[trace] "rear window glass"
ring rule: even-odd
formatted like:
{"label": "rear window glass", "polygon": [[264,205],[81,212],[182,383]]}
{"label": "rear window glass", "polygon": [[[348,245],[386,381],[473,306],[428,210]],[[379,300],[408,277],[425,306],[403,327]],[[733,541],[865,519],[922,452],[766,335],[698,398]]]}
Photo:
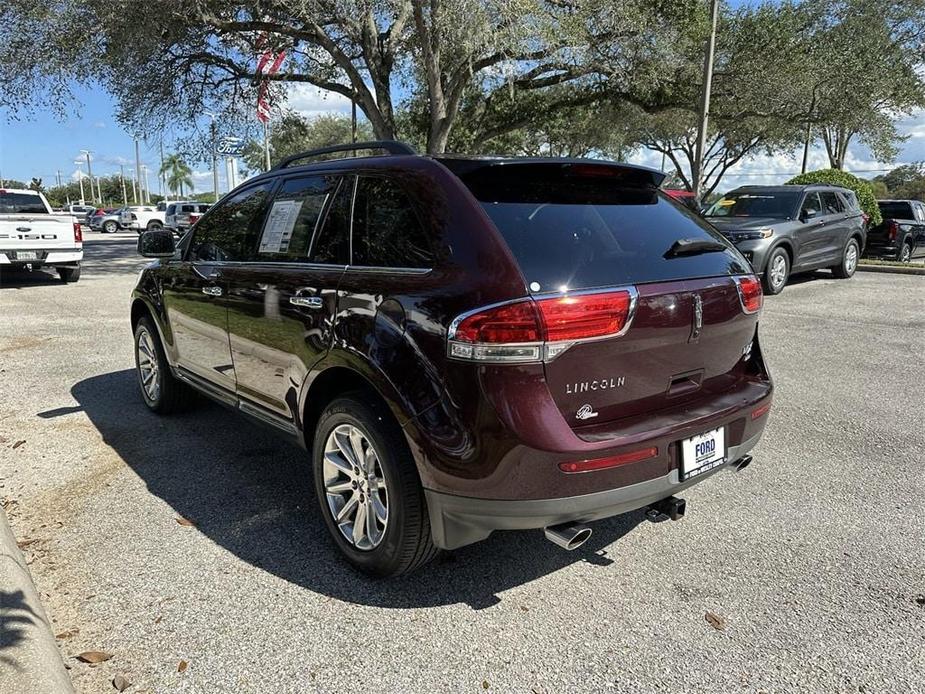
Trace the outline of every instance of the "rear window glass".
{"label": "rear window glass", "polygon": [[910,203],[906,202],[879,202],[878,206],[883,217],[887,219],[915,219]]}
{"label": "rear window glass", "polygon": [[[505,175],[468,175],[464,179],[504,238],[520,266],[531,292],[559,291],[702,277],[730,275],[751,272],[743,258],[709,225],[653,188],[625,187],[605,177],[582,178],[565,174],[558,169],[544,176],[531,167],[532,171],[511,171]],[[669,251],[678,240],[703,240],[720,242],[726,249],[689,255],[671,255]]]}
{"label": "rear window glass", "polygon": [[724,196],[710,207],[706,213],[707,217],[766,217],[782,219],[787,219],[792,217],[799,200],[799,192],[753,191],[734,191]]}
{"label": "rear window glass", "polygon": [[39,195],[32,195],[24,193],[0,192],[0,213],[7,214],[43,214],[48,212]]}

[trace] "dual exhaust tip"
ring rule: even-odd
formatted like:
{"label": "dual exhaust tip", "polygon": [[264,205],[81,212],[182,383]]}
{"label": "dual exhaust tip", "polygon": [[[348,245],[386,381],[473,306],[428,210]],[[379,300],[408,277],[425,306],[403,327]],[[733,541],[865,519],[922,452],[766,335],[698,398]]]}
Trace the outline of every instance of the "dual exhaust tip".
{"label": "dual exhaust tip", "polygon": [[557,525],[545,527],[544,532],[546,538],[558,546],[569,551],[577,549],[585,543],[590,537],[592,533],[591,528],[575,523],[565,523]]}

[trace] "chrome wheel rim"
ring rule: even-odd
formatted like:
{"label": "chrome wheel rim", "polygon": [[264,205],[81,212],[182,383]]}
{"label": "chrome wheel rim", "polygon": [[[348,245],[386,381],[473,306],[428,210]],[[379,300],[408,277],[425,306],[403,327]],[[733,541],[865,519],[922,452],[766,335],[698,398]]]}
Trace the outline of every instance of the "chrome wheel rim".
{"label": "chrome wheel rim", "polygon": [[857,265],[858,255],[857,247],[853,243],[848,246],[846,251],[845,264],[845,268],[848,273],[853,273]]}
{"label": "chrome wheel rim", "polygon": [[139,333],[136,348],[139,379],[143,390],[150,401],[156,402],[160,392],[160,376],[156,352],[152,338],[147,330],[143,329]]}
{"label": "chrome wheel rim", "polygon": [[786,272],[786,260],[782,255],[778,255],[773,259],[770,271],[771,284],[776,287],[781,286],[785,280]]}
{"label": "chrome wheel rim", "polygon": [[904,245],[901,250],[901,254],[900,261],[903,262],[910,262],[911,258],[911,247],[907,245]]}
{"label": "chrome wheel rim", "polygon": [[378,455],[366,435],[358,428],[350,424],[341,424],[334,428],[329,435],[325,444],[322,472],[327,505],[335,524],[346,541],[359,550],[368,551],[376,548],[383,540],[388,523],[389,507],[387,483]]}

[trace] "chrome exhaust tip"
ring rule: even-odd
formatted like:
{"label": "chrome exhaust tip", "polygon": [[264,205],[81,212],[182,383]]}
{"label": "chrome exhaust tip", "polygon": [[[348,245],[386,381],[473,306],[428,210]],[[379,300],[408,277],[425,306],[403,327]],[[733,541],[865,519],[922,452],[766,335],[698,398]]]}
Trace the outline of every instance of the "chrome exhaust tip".
{"label": "chrome exhaust tip", "polygon": [[544,530],[546,538],[563,549],[571,551],[576,549],[582,545],[590,538],[592,531],[590,528],[574,523],[566,523],[557,525],[545,527]]}
{"label": "chrome exhaust tip", "polygon": [[733,463],[734,470],[739,471],[743,470],[750,465],[753,459],[751,455],[747,455]]}

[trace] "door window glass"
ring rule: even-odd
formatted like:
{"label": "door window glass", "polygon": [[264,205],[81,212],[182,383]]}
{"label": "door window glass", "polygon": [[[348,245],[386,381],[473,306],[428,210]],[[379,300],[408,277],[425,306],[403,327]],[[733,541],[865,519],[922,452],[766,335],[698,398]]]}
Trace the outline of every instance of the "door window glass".
{"label": "door window glass", "polygon": [[823,214],[827,215],[838,214],[844,212],[844,209],[838,197],[834,191],[824,191],[819,194],[822,202]]}
{"label": "door window glass", "polygon": [[808,193],[805,198],[802,204],[800,214],[801,218],[809,218],[819,216],[822,212],[821,204],[817,193]]}
{"label": "door window glass", "polygon": [[342,179],[322,225],[315,237],[310,251],[310,261],[318,263],[344,265],[349,264],[349,246],[350,220],[355,178],[353,176]]}
{"label": "door window glass", "polygon": [[191,244],[189,259],[193,261],[216,262],[246,260],[254,240],[262,226],[266,199],[271,184],[267,182],[243,190],[215,207],[195,225],[195,235]]}
{"label": "door window glass", "polygon": [[275,195],[267,215],[257,250],[258,259],[302,261],[307,260],[312,239],[326,203],[335,190],[337,179],[323,176],[287,179]]}
{"label": "door window glass", "polygon": [[353,217],[353,229],[352,264],[358,266],[412,268],[429,268],[433,266],[434,260],[427,234],[414,211],[410,198],[396,180],[376,177],[360,177],[358,182]]}

